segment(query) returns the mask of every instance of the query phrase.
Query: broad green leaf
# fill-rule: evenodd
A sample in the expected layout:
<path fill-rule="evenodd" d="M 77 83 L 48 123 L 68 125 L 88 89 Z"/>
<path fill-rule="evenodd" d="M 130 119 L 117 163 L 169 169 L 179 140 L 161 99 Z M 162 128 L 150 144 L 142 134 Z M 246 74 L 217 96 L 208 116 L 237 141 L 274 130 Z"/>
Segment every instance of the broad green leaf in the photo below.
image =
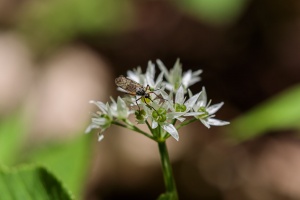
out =
<path fill-rule="evenodd" d="M 188 0 L 180 1 L 182 0 L 178 0 L 176 1 L 181 9 L 183 9 L 188 12 L 202 20 L 207 22 L 207 23 L 219 25 L 217 24 L 226 24 L 230 23 L 235 22 L 245 8 L 248 2 L 248 0 Z"/>
<path fill-rule="evenodd" d="M 230 133 L 232 137 L 241 140 L 246 140 L 263 134 L 269 131 L 279 130 L 286 129 L 296 129 L 300 128 L 300 85 L 298 85 L 285 91 L 269 100 L 254 108 L 247 113 L 231 122 L 231 124 L 227 129 Z"/>
<path fill-rule="evenodd" d="M 0 123 L 0 164 L 5 165 L 10 165 L 14 162 L 16 153 L 20 148 L 23 139 L 25 135 L 25 127 L 23 119 L 19 112 L 1 120 Z"/>
<path fill-rule="evenodd" d="M 90 161 L 91 155 L 91 137 L 88 135 L 81 135 L 80 137 L 64 143 L 58 144 L 49 145 L 45 147 L 40 149 L 36 149 L 30 157 L 30 161 L 41 164 L 49 169 L 64 182 L 65 185 L 73 192 L 75 196 L 79 196 L 81 194 L 85 178 L 87 174 L 87 169 Z"/>
<path fill-rule="evenodd" d="M 63 187 L 61 183 L 48 171 L 42 167 L 23 167 L 16 169 L 11 170 L 5 169 L 0 169 L 0 189 L 1 187 L 0 198 L 2 200 L 70 200 L 72 199 L 70 195 Z"/>

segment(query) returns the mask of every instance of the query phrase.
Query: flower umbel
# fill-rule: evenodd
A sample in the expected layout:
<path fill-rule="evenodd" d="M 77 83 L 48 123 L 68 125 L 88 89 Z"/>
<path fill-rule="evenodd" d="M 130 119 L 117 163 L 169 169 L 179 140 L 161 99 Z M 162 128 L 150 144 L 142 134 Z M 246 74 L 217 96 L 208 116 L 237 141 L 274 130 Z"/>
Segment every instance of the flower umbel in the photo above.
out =
<path fill-rule="evenodd" d="M 116 79 L 116 83 L 123 92 L 129 94 L 122 98 L 118 97 L 116 102 L 112 97 L 110 104 L 97 101 L 90 101 L 94 104 L 101 110 L 93 114 L 91 123 L 85 131 L 89 133 L 91 129 L 100 129 L 99 141 L 103 138 L 102 132 L 113 124 L 129 128 L 143 134 L 152 139 L 158 141 L 166 140 L 171 135 L 174 139 L 179 140 L 179 135 L 176 127 L 180 127 L 198 119 L 208 128 L 212 126 L 221 126 L 229 124 L 229 122 L 215 119 L 215 114 L 222 106 L 223 102 L 218 104 L 210 105 L 210 100 L 208 103 L 205 87 L 199 93 L 192 95 L 188 87 L 201 80 L 199 76 L 203 70 L 198 70 L 194 72 L 191 70 L 182 73 L 182 66 L 178 59 L 172 69 L 168 70 L 160 60 L 157 60 L 157 65 L 161 71 L 156 79 L 155 76 L 155 65 L 149 60 L 147 69 L 145 73 L 142 73 L 141 67 L 127 72 L 128 78 L 121 76 Z M 127 118 L 132 114 L 135 114 L 137 124 L 147 124 L 150 132 L 146 133 L 142 131 Z M 188 90 L 191 98 L 188 98 L 184 95 Z M 191 117 L 194 119 L 185 120 Z"/>
<path fill-rule="evenodd" d="M 140 67 L 131 71 L 126 72 L 128 77 L 120 76 L 114 80 L 119 90 L 126 93 L 125 97 L 118 97 L 116 101 L 111 97 L 111 103 L 105 103 L 98 101 L 89 101 L 97 106 L 99 110 L 92 115 L 91 124 L 86 128 L 86 134 L 93 129 L 100 129 L 98 140 L 102 140 L 104 136 L 102 133 L 113 124 L 135 131 L 157 142 L 158 144 L 166 189 L 166 193 L 162 195 L 164 199 L 170 199 L 177 200 L 178 198 L 175 182 L 172 175 L 172 170 L 166 145 L 166 140 L 171 137 L 178 141 L 179 137 L 178 130 L 182 127 L 199 119 L 208 129 L 212 126 L 221 126 L 229 124 L 229 122 L 215 119 L 215 114 L 221 107 L 224 103 L 222 102 L 218 104 L 210 105 L 211 101 L 207 102 L 207 95 L 204 86 L 201 91 L 193 95 L 188 86 L 193 85 L 201 80 L 200 75 L 202 70 L 182 72 L 182 66 L 178 59 L 172 69 L 168 70 L 160 60 L 155 61 L 161 71 L 155 79 L 156 68 L 153 63 L 149 60 L 147 69 L 144 74 Z M 138 128 L 138 124 L 146 124 L 149 130 L 146 132 Z M 135 123 L 129 120 L 129 116 L 134 114 L 135 118 Z M 186 95 L 187 91 L 189 95 Z"/>

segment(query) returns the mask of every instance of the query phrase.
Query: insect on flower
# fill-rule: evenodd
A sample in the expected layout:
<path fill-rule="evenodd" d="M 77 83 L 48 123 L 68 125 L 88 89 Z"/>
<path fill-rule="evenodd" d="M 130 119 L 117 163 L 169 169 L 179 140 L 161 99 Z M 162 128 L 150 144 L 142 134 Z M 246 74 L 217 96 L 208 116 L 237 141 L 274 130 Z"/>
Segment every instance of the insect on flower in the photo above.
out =
<path fill-rule="evenodd" d="M 160 98 L 157 94 L 150 90 L 150 86 L 148 85 L 145 87 L 138 83 L 122 75 L 115 79 L 115 81 L 116 85 L 126 91 L 125 92 L 125 93 L 135 96 L 142 96 L 138 98 L 136 98 L 136 103 L 140 111 L 140 108 L 137 102 L 141 99 L 143 98 L 148 99 L 153 102 L 150 96 L 151 93 L 155 94 L 158 98 Z M 155 110 L 153 107 L 148 104 L 146 100 L 143 101 L 150 107 Z"/>

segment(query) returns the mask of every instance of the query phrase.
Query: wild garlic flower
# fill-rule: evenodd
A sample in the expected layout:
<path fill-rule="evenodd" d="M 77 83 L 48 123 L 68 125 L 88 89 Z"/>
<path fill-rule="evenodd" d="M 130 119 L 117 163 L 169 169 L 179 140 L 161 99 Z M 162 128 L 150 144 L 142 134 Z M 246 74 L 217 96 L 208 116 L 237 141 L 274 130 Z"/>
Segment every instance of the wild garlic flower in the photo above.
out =
<path fill-rule="evenodd" d="M 108 128 L 109 128 L 112 123 L 116 120 L 127 120 L 128 116 L 134 112 L 130 110 L 129 109 L 122 98 L 118 97 L 117 103 L 113 98 L 111 98 L 112 102 L 111 104 L 108 103 L 104 104 L 103 102 L 97 101 L 90 101 L 90 103 L 94 104 L 101 110 L 94 113 L 93 113 L 92 117 L 92 121 L 85 131 L 85 133 L 89 133 L 92 129 L 100 129 L 100 132 L 98 137 L 98 141 L 101 141 L 104 137 L 102 133 L 103 132 Z"/>
<path fill-rule="evenodd" d="M 200 113 L 196 112 L 192 112 L 193 107 L 200 95 L 200 93 L 196 94 L 197 95 L 191 96 L 187 101 L 186 98 L 184 95 L 184 91 L 183 86 L 180 86 L 175 95 L 175 97 L 174 101 L 171 101 L 169 105 L 171 105 L 169 109 L 170 109 L 170 112 L 168 114 L 170 117 L 178 120 L 181 122 L 183 122 L 185 120 L 184 116 L 188 113 L 189 113 L 191 117 L 193 114 L 195 115 Z M 173 93 L 170 93 L 169 99 L 173 99 L 172 96 Z"/>
<path fill-rule="evenodd" d="M 103 102 L 97 101 L 90 101 L 90 103 L 92 103 L 96 105 L 101 110 L 94 113 L 93 113 L 91 121 L 92 121 L 90 125 L 86 128 L 85 133 L 89 133 L 92 129 L 100 129 L 100 133 L 101 133 L 107 129 L 112 124 L 113 120 L 113 118 L 110 106 L 108 103 L 104 104 Z M 99 134 L 98 141 L 100 141 L 102 140 L 104 136 L 101 134 Z"/>
<path fill-rule="evenodd" d="M 137 68 L 131 71 L 130 69 L 127 73 L 128 77 L 129 78 L 142 85 L 145 86 L 149 85 L 151 89 L 156 89 L 160 88 L 163 80 L 163 72 L 161 72 L 155 82 L 155 66 L 150 60 L 148 63 L 147 69 L 145 74 L 143 74 L 140 67 Z"/>
<path fill-rule="evenodd" d="M 159 104 L 158 104 L 156 100 L 152 105 L 153 105 L 153 109 L 155 109 L 155 111 L 153 111 L 149 108 L 146 109 L 146 113 L 147 112 L 149 117 L 148 118 L 151 123 L 151 129 L 155 129 L 159 127 L 158 126 L 168 133 L 175 139 L 178 141 L 179 140 L 179 136 L 178 132 L 173 123 L 174 123 L 174 116 L 170 115 L 169 107 L 166 102 Z M 165 134 L 161 136 L 164 137 L 168 137 Z"/>
<path fill-rule="evenodd" d="M 229 124 L 229 122 L 213 118 L 216 116 L 214 114 L 221 108 L 224 103 L 222 102 L 217 104 L 211 105 L 211 99 L 207 104 L 207 96 L 205 88 L 203 87 L 200 95 L 198 100 L 193 107 L 194 111 L 197 112 L 202 112 L 202 114 L 194 116 L 194 117 L 198 119 L 208 128 L 210 128 L 210 126 L 223 126 Z"/>
<path fill-rule="evenodd" d="M 157 62 L 158 66 L 163 73 L 167 81 L 166 84 L 166 88 L 170 91 L 176 92 L 179 88 L 182 85 L 186 93 L 186 91 L 188 87 L 200 81 L 201 79 L 199 75 L 202 73 L 202 70 L 198 70 L 194 72 L 191 71 L 193 70 L 188 70 L 186 73 L 185 71 L 182 75 L 182 66 L 178 58 L 176 62 L 174 65 L 173 69 L 172 69 L 169 71 L 162 62 L 162 61 L 158 59 Z"/>
<path fill-rule="evenodd" d="M 155 65 L 150 60 L 145 73 L 143 73 L 140 67 L 127 72 L 128 77 L 119 76 L 116 83 L 124 93 L 131 94 L 124 97 L 118 97 L 117 102 L 111 97 L 111 104 L 97 101 L 90 101 L 101 109 L 93 115 L 91 123 L 86 130 L 87 133 L 92 129 L 100 129 L 99 141 L 103 138 L 102 132 L 108 128 L 112 124 L 118 125 L 138 132 L 156 141 L 164 141 L 170 136 L 179 141 L 178 129 L 183 126 L 188 124 L 196 120 L 200 120 L 208 129 L 211 126 L 221 126 L 229 124 L 230 122 L 214 119 L 215 114 L 221 107 L 223 103 L 212 105 L 207 100 L 206 92 L 204 87 L 200 92 L 193 95 L 188 87 L 200 81 L 201 70 L 194 71 L 190 70 L 182 73 L 182 67 L 178 59 L 173 68 L 168 70 L 160 60 L 157 60 L 157 64 L 160 70 L 156 79 L 156 70 Z M 135 124 L 146 124 L 149 129 L 149 133 L 142 131 Z M 128 119 L 133 113 L 135 117 L 135 122 L 132 122 Z M 184 93 L 189 92 L 189 97 Z M 186 118 L 194 118 L 188 120 Z"/>

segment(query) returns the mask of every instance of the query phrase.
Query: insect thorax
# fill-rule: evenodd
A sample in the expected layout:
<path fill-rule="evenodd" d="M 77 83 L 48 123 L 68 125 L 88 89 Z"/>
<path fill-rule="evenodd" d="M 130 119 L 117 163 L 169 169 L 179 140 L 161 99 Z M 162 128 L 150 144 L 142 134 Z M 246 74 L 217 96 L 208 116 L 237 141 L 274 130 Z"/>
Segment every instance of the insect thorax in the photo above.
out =
<path fill-rule="evenodd" d="M 145 96 L 146 92 L 144 88 L 142 87 L 140 87 L 136 89 L 136 94 L 140 96 Z"/>

